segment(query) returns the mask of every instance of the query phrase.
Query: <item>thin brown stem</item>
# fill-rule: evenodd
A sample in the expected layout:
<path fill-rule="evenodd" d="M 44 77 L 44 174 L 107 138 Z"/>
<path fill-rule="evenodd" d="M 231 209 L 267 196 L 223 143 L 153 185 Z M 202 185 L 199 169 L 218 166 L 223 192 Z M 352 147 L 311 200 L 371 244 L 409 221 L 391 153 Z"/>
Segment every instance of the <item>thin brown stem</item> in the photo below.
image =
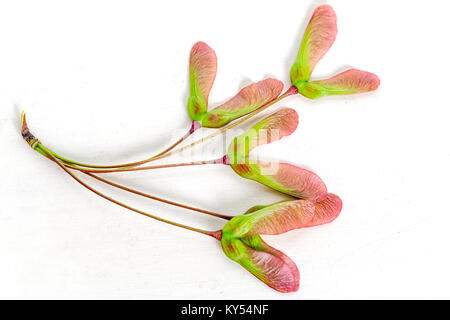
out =
<path fill-rule="evenodd" d="M 215 238 L 220 240 L 221 236 L 221 231 L 209 231 L 196 228 L 188 226 L 158 217 L 127 205 L 116 200 L 110 197 L 105 195 L 97 190 L 91 187 L 84 182 L 75 175 L 68 169 L 64 165 L 63 163 L 54 156 L 52 154 L 46 147 L 41 144 L 39 144 L 42 150 L 46 152 L 49 157 L 60 167 L 75 180 L 83 186 L 94 193 L 103 198 L 120 206 L 140 214 L 162 222 L 182 228 L 207 235 Z"/>
<path fill-rule="evenodd" d="M 190 162 L 171 164 L 153 166 L 137 167 L 131 167 L 111 169 L 93 169 L 81 168 L 77 166 L 71 165 L 65 165 L 72 169 L 84 172 L 99 173 L 115 173 L 119 172 L 138 171 L 156 169 L 170 168 L 174 167 L 189 166 L 201 165 L 212 164 L 226 164 L 225 160 L 226 158 L 225 156 L 218 159 L 203 161 Z"/>
<path fill-rule="evenodd" d="M 77 169 L 74 166 L 89 168 L 104 168 L 102 169 L 117 168 L 128 167 L 135 166 L 156 160 L 163 155 L 173 149 L 189 137 L 189 136 L 202 126 L 198 121 L 193 121 L 191 127 L 187 133 L 173 144 L 164 150 L 154 156 L 144 160 L 140 161 L 123 164 L 113 165 L 97 165 L 87 164 L 71 160 L 61 156 L 51 150 L 49 150 L 53 156 L 64 162 L 64 164 L 69 165 L 74 169 Z"/>
<path fill-rule="evenodd" d="M 172 205 L 195 211 L 213 216 L 227 220 L 233 219 L 233 216 L 229 216 L 198 208 L 178 203 L 168 200 L 147 194 L 134 189 L 129 188 L 125 186 L 118 184 L 93 174 L 91 172 L 84 170 L 78 168 L 78 170 L 89 176 L 98 180 L 102 182 L 123 190 L 145 197 L 158 201 Z M 36 152 L 37 151 L 42 154 L 49 159 L 53 161 L 53 159 L 49 156 L 47 152 L 41 148 L 43 144 L 39 144 L 36 148 Z M 45 148 L 49 151 L 51 149 Z M 67 165 L 64 166 L 67 168 Z"/>
<path fill-rule="evenodd" d="M 83 173 L 104 183 L 123 190 L 132 193 L 151 199 L 186 209 L 195 211 L 213 216 L 227 220 L 230 220 L 233 216 L 224 215 L 217 213 L 197 208 L 182 204 L 154 196 L 141 192 L 113 182 L 93 174 L 89 172 L 83 172 Z"/>

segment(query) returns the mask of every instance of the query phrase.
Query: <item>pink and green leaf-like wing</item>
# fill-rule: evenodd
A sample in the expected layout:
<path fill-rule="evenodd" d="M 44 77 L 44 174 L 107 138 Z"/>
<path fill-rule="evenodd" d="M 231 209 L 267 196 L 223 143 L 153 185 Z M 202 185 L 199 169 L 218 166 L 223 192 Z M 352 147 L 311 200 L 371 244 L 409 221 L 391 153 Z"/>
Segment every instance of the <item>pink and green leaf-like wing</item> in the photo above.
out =
<path fill-rule="evenodd" d="M 328 194 L 326 198 L 320 202 L 314 202 L 307 200 L 282 201 L 268 206 L 256 206 L 248 210 L 246 214 L 234 217 L 228 222 L 222 230 L 221 244 L 225 254 L 232 260 L 238 263 L 259 279 L 274 289 L 281 292 L 291 292 L 298 291 L 300 275 L 294 262 L 283 253 L 271 247 L 262 240 L 259 234 L 280 234 L 295 229 L 319 225 L 333 221 L 340 213 L 342 206 L 342 202 L 339 197 L 333 194 Z"/>
<path fill-rule="evenodd" d="M 283 88 L 283 83 L 276 79 L 269 78 L 249 85 L 240 90 L 235 96 L 228 101 L 212 110 L 205 115 L 201 121 L 203 127 L 215 127 L 213 128 L 221 127 L 236 119 L 254 111 L 269 102 L 277 98 L 280 94 Z"/>
<path fill-rule="evenodd" d="M 327 194 L 327 190 L 325 185 L 321 179 L 313 172 L 285 163 L 253 161 L 248 158 L 249 152 L 257 146 L 278 140 L 285 136 L 292 134 L 298 126 L 298 114 L 292 109 L 286 108 L 280 110 L 259 122 L 245 133 L 235 138 L 230 145 L 228 152 L 229 165 L 236 173 L 245 178 L 257 181 L 283 193 L 299 198 L 315 201 L 321 201 Z"/>
<path fill-rule="evenodd" d="M 197 42 L 193 47 L 190 54 L 189 72 L 190 88 L 190 94 L 187 107 L 189 115 L 193 120 L 200 121 L 207 111 L 209 94 L 215 79 L 217 68 L 217 60 L 216 55 L 213 49 L 203 42 Z"/>
<path fill-rule="evenodd" d="M 300 275 L 297 267 L 293 261 L 286 255 L 270 246 L 263 241 L 260 236 L 253 236 L 240 239 L 225 234 L 222 238 L 221 243 L 224 253 L 232 260 L 238 263 L 246 269 L 256 277 L 267 285 L 275 290 L 284 293 L 293 292 L 298 291 Z"/>
<path fill-rule="evenodd" d="M 292 200 L 277 203 L 267 206 L 253 212 L 242 215 L 236 216 L 227 223 L 223 229 L 223 234 L 229 234 L 241 238 L 260 234 L 273 235 L 281 234 L 295 229 L 302 228 L 309 225 L 314 216 L 315 209 L 314 202 L 307 200 Z"/>
<path fill-rule="evenodd" d="M 315 202 L 324 200 L 328 193 L 326 185 L 316 173 L 296 166 L 291 164 L 279 162 L 271 162 L 253 161 L 244 159 L 242 163 L 230 164 L 233 170 L 243 178 L 254 180 L 280 192 L 290 195 L 297 198 L 310 200 Z"/>
<path fill-rule="evenodd" d="M 342 209 L 342 201 L 337 195 L 329 193 L 325 199 L 319 202 L 314 202 L 314 213 L 310 219 L 305 219 L 301 221 L 305 222 L 302 227 L 311 227 L 326 224 L 331 222 L 335 220 L 339 215 Z M 284 200 L 277 203 L 270 205 L 258 205 L 253 207 L 246 211 L 244 215 L 247 215 L 265 208 L 276 205 L 286 202 L 290 202 L 293 200 Z M 265 234 L 262 231 L 261 234 Z M 249 229 L 248 225 L 246 228 Z"/>
<path fill-rule="evenodd" d="M 292 84 L 300 90 L 302 85 L 309 80 L 311 74 L 316 65 L 329 49 L 332 45 L 336 38 L 337 32 L 336 14 L 330 5 L 323 5 L 316 8 L 305 31 L 300 47 L 297 58 L 292 67 L 290 73 Z"/>
<path fill-rule="evenodd" d="M 330 223 L 338 217 L 342 209 L 342 200 L 337 195 L 328 193 L 323 201 L 313 203 L 313 215 L 308 220 L 309 213 L 308 213 L 296 223 L 296 228 L 311 227 Z M 244 218 L 237 218 L 242 216 L 236 216 L 234 222 L 227 227 L 236 231 L 234 232 L 248 232 L 245 234 L 253 234 L 254 232 L 253 228 L 258 229 Z M 271 205 L 260 205 L 250 208 L 243 216 L 243 217 L 266 208 L 271 207 L 275 216 L 279 214 L 276 205 L 292 202 L 292 200 L 284 200 Z M 265 231 L 258 230 L 260 234 L 266 234 Z M 288 208 L 295 208 L 292 206 L 288 205 Z M 238 228 L 239 224 L 245 226 Z M 303 206 L 298 207 L 303 209 Z M 303 216 L 304 212 L 300 214 Z M 269 223 L 271 223 L 275 221 L 276 219 Z M 307 208 L 309 211 L 311 208 Z M 262 221 L 264 222 L 264 217 Z M 268 214 L 269 218 L 270 214 Z"/>
<path fill-rule="evenodd" d="M 342 201 L 337 195 L 329 193 L 325 199 L 321 201 L 314 204 L 315 208 L 313 217 L 308 223 L 305 227 L 311 227 L 329 223 L 336 219 L 339 215 L 342 209 Z"/>
<path fill-rule="evenodd" d="M 298 125 L 298 114 L 294 109 L 288 108 L 283 108 L 265 118 L 256 124 L 250 129 L 243 134 L 235 138 L 230 145 L 228 151 L 229 160 L 231 164 L 236 164 L 241 163 L 242 159 L 246 157 L 250 151 L 259 145 L 270 143 L 278 140 L 293 133 L 296 129 Z"/>
<path fill-rule="evenodd" d="M 375 74 L 368 72 L 355 69 L 350 69 L 328 79 L 316 81 L 311 81 L 306 83 L 299 89 L 299 93 L 310 99 L 316 99 L 324 96 L 333 95 L 346 95 L 367 92 L 376 90 L 380 84 L 380 80 Z"/>

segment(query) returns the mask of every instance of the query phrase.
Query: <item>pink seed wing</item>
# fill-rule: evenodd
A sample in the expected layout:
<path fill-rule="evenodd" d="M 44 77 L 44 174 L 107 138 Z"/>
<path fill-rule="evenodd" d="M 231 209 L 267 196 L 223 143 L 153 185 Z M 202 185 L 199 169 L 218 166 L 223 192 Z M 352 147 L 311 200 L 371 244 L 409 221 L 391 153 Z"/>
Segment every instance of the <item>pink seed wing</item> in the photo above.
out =
<path fill-rule="evenodd" d="M 244 109 L 250 108 L 254 110 L 278 97 L 281 92 L 283 88 L 283 83 L 277 79 L 269 78 L 249 85 L 240 90 L 241 91 L 228 101 L 212 110 L 221 110 L 231 112 L 235 112 Z"/>
<path fill-rule="evenodd" d="M 309 222 L 307 226 L 310 227 L 325 224 L 331 222 L 338 217 L 342 209 L 342 201 L 337 195 L 329 193 L 323 201 L 315 203 L 315 209 L 313 217 Z"/>
<path fill-rule="evenodd" d="M 298 198 L 310 200 L 315 202 L 324 200 L 328 193 L 326 186 L 319 176 L 311 171 L 287 163 L 265 162 L 258 161 L 256 162 L 260 169 L 260 173 L 250 178 L 255 180 L 281 192 L 285 193 Z"/>
<path fill-rule="evenodd" d="M 292 134 L 296 129 L 298 125 L 298 114 L 294 109 L 290 108 L 283 108 L 278 111 L 270 115 L 266 118 L 261 121 L 254 126 L 249 131 L 253 130 L 257 139 L 250 146 L 250 150 L 257 146 L 270 143 L 279 140 L 284 137 Z"/>
<path fill-rule="evenodd" d="M 267 144 L 279 140 L 284 137 L 292 134 L 296 129 L 298 125 L 298 114 L 293 108 L 283 108 L 262 120 L 245 133 L 244 135 L 248 135 L 250 139 L 249 151 L 260 145 Z"/>
<path fill-rule="evenodd" d="M 297 267 L 291 259 L 283 253 L 273 248 L 267 244 L 258 236 L 254 236 L 240 239 L 229 239 L 225 238 L 221 240 L 222 247 L 225 253 L 229 258 L 238 263 L 260 280 L 273 289 L 284 293 L 297 291 L 299 287 L 299 283 L 300 275 Z"/>
<path fill-rule="evenodd" d="M 251 213 L 246 214 L 242 216 L 246 223 L 251 228 L 243 229 L 241 230 L 246 233 L 238 236 L 248 236 L 260 234 L 275 235 L 284 233 L 296 229 L 308 226 L 310 221 L 314 216 L 315 207 L 313 202 L 306 200 L 294 200 L 292 201 L 286 201 L 272 205 Z"/>
<path fill-rule="evenodd" d="M 356 93 L 372 91 L 377 89 L 380 83 L 379 78 L 374 74 L 369 72 L 356 69 L 350 69 L 336 75 L 331 78 L 317 81 L 327 87 L 334 88 L 337 90 L 348 91 L 352 91 L 352 93 Z"/>
<path fill-rule="evenodd" d="M 307 81 L 316 65 L 329 49 L 332 45 L 336 38 L 337 32 L 336 14 L 330 5 L 323 5 L 316 8 L 305 31 L 297 58 L 291 70 L 291 82 L 298 87 L 300 83 Z"/>
<path fill-rule="evenodd" d="M 308 82 L 305 87 L 298 92 L 309 98 L 319 98 L 328 95 L 343 95 L 367 92 L 376 90 L 380 84 L 380 80 L 375 74 L 368 72 L 355 69 L 350 69 L 328 79 Z"/>
<path fill-rule="evenodd" d="M 188 110 L 191 116 L 195 120 L 200 120 L 202 115 L 207 112 L 207 107 L 209 94 L 215 79 L 217 68 L 217 58 L 213 49 L 204 42 L 197 42 L 191 49 L 189 66 L 190 70 L 190 95 L 188 105 Z"/>
<path fill-rule="evenodd" d="M 298 114 L 294 109 L 288 108 L 283 108 L 263 119 L 243 134 L 235 138 L 231 143 L 228 150 L 228 155 L 230 158 L 232 163 L 237 163 L 232 159 L 235 159 L 237 155 L 244 157 L 248 155 L 251 150 L 260 145 L 271 143 L 291 134 L 295 131 L 298 125 Z"/>
<path fill-rule="evenodd" d="M 191 72 L 195 73 L 199 91 L 203 96 L 207 100 L 215 78 L 217 70 L 217 58 L 214 50 L 204 42 L 197 42 L 193 47 L 191 51 L 190 60 L 190 68 Z"/>
<path fill-rule="evenodd" d="M 221 105 L 208 112 L 204 119 L 202 119 L 202 125 L 205 127 L 221 127 L 236 119 L 254 111 L 269 102 L 277 98 L 280 94 L 283 88 L 283 83 L 276 79 L 269 78 L 249 85 L 240 90 L 233 98 Z"/>
<path fill-rule="evenodd" d="M 264 281 L 267 285 L 276 290 L 284 293 L 297 291 L 299 287 L 300 273 L 295 263 L 284 253 L 272 247 L 266 243 L 258 235 L 259 241 L 252 249 L 249 245 L 253 244 L 245 238 L 241 239 L 249 246 L 248 256 L 261 271 L 261 274 L 264 275 Z"/>

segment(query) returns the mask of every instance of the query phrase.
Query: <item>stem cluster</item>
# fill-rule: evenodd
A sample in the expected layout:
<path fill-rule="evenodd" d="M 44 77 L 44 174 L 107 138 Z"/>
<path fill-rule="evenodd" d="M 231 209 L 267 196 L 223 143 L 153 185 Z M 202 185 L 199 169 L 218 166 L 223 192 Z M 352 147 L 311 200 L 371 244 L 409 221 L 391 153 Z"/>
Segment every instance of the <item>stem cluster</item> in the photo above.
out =
<path fill-rule="evenodd" d="M 88 190 L 109 201 L 132 211 L 159 221 L 189 230 L 204 234 L 220 240 L 222 236 L 222 231 L 209 231 L 196 228 L 174 222 L 154 215 L 132 207 L 108 196 L 90 186 L 71 171 L 78 171 L 101 182 L 111 186 L 134 194 L 171 205 L 213 216 L 226 220 L 230 220 L 233 216 L 218 213 L 175 202 L 158 197 L 118 184 L 96 174 L 168 168 L 174 167 L 213 164 L 228 164 L 228 160 L 227 156 L 218 159 L 203 161 L 147 166 L 142 165 L 165 158 L 198 145 L 204 143 L 249 119 L 284 98 L 298 92 L 295 87 L 290 87 L 288 90 L 277 98 L 267 103 L 251 113 L 231 123 L 209 135 L 190 144 L 183 147 L 175 148 L 181 144 L 201 126 L 197 121 L 193 121 L 191 127 L 187 133 L 168 148 L 151 157 L 135 162 L 112 165 L 101 165 L 87 164 L 65 158 L 56 153 L 45 146 L 31 133 L 28 127 L 25 114 L 22 114 L 22 136 L 29 144 L 34 149 L 55 163 L 76 181 Z"/>

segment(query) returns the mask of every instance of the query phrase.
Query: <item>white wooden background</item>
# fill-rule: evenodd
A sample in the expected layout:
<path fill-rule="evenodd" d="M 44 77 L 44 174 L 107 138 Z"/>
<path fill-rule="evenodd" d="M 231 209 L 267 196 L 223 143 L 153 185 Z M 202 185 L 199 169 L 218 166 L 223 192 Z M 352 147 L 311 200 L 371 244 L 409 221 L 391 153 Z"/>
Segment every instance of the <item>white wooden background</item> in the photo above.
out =
<path fill-rule="evenodd" d="M 188 92 L 187 69 L 189 50 L 196 41 L 205 41 L 217 51 L 219 73 L 210 97 L 211 106 L 224 101 L 247 83 L 274 76 L 289 85 L 289 69 L 296 55 L 304 28 L 315 6 L 325 1 L 108 1 L 15 1 L 0 2 L 0 135 L 2 147 L 0 163 L 0 298 L 76 298 L 175 299 L 192 298 L 220 299 L 401 298 L 448 298 L 450 260 L 449 255 L 449 149 L 448 56 L 449 4 L 444 1 L 328 1 L 338 14 L 338 39 L 314 72 L 314 78 L 328 76 L 351 66 L 377 73 L 382 83 L 377 93 L 310 101 L 300 96 L 290 97 L 264 113 L 288 106 L 296 109 L 300 117 L 299 129 L 291 136 L 259 150 L 269 158 L 278 158 L 312 169 L 322 177 L 330 191 L 340 195 L 345 205 L 340 216 L 333 224 L 264 238 L 295 260 L 301 272 L 300 291 L 284 295 L 271 290 L 223 254 L 218 241 L 159 223 L 117 207 L 83 189 L 61 170 L 28 147 L 19 134 L 19 110 L 26 109 L 31 130 L 49 147 L 66 156 L 89 162 L 114 163 L 143 158 L 160 150 L 188 127 L 189 120 L 185 107 Z M 283 198 L 261 185 L 240 178 L 228 167 L 207 166 L 113 175 L 114 180 L 160 196 L 228 214 L 240 214 L 253 205 L 271 203 Z M 106 192 L 149 212 L 207 229 L 221 229 L 222 221 L 141 199 L 94 184 Z M 219 156 L 222 150 L 204 151 Z"/>

